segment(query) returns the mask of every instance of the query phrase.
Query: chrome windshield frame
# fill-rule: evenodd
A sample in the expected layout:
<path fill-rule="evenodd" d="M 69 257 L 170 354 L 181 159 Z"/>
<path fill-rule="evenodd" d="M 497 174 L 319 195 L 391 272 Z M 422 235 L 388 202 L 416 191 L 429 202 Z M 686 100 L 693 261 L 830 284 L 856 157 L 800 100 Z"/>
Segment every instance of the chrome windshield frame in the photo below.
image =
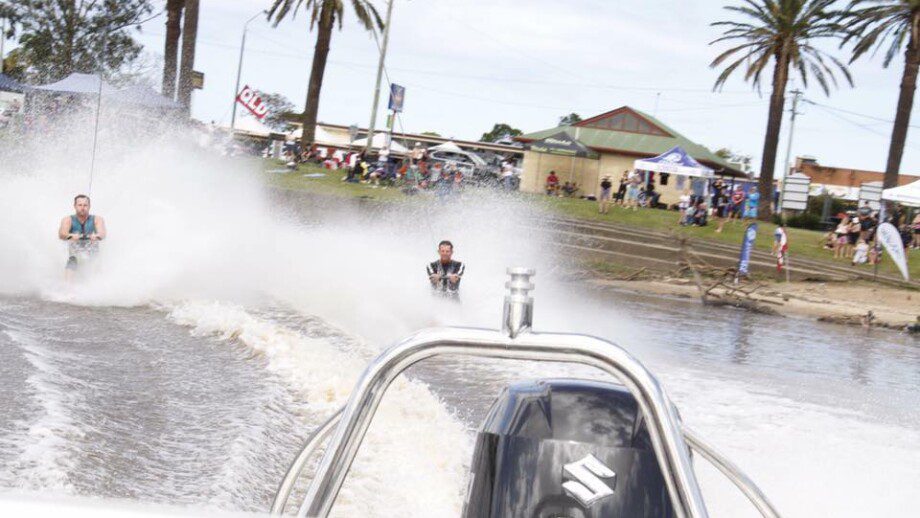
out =
<path fill-rule="evenodd" d="M 611 342 L 589 335 L 524 332 L 513 338 L 506 333 L 493 330 L 468 328 L 435 328 L 420 331 L 391 347 L 375 359 L 365 370 L 354 389 L 299 510 L 299 517 L 327 517 L 358 451 L 372 419 L 389 385 L 406 369 L 425 359 L 442 355 L 466 355 L 502 359 L 576 363 L 595 367 L 612 375 L 633 394 L 645 418 L 653 448 L 664 478 L 677 517 L 704 518 L 708 516 L 677 413 L 657 379 L 637 360 L 623 348 Z"/>

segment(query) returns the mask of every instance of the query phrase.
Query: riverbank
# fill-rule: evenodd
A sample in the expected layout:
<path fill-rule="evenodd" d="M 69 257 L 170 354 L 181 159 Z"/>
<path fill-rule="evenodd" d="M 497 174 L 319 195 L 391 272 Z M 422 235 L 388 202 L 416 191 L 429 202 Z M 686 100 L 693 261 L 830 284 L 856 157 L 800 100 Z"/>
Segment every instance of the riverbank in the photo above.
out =
<path fill-rule="evenodd" d="M 686 238 L 705 245 L 732 249 L 733 262 L 737 260 L 737 253 L 747 225 L 737 220 L 726 224 L 720 233 L 715 224 L 702 227 L 677 226 L 678 214 L 674 211 L 644 209 L 635 211 L 613 206 L 609 214 L 598 214 L 596 202 L 572 198 L 552 197 L 538 194 L 514 193 L 515 198 L 525 199 L 529 205 L 554 217 L 578 221 L 588 225 L 611 225 L 658 234 L 668 234 L 675 238 Z M 344 170 L 328 170 L 313 164 L 301 164 L 293 172 L 277 160 L 263 160 L 262 167 L 268 184 L 286 190 L 308 192 L 343 199 L 356 199 L 384 204 L 417 204 L 434 203 L 434 196 L 406 196 L 399 188 L 376 188 L 370 185 L 343 182 Z M 847 258 L 834 258 L 832 252 L 824 248 L 825 234 L 817 231 L 787 227 L 790 263 L 803 269 L 802 261 L 816 261 L 832 267 L 838 274 L 847 270 L 855 276 L 873 271 L 870 265 L 852 266 Z M 775 224 L 758 221 L 759 228 L 754 249 L 763 255 L 771 252 Z M 878 274 L 894 279 L 900 279 L 900 274 L 893 262 L 886 257 L 879 265 Z M 908 268 L 912 278 L 920 278 L 920 253 L 908 254 Z M 774 259 L 762 259 L 772 263 Z"/>
<path fill-rule="evenodd" d="M 753 282 L 745 285 L 740 297 L 723 286 L 716 286 L 713 278 L 702 277 L 701 285 L 708 290 L 706 302 L 711 305 L 734 305 L 761 312 L 848 325 L 902 329 L 915 322 L 920 312 L 920 291 L 910 285 L 898 283 L 881 284 L 855 278 L 856 270 L 830 262 L 797 260 L 792 283 L 773 281 L 773 259 L 761 250 L 752 255 Z M 675 236 L 655 230 L 662 217 L 672 217 L 672 213 L 648 210 L 635 212 L 619 210 L 609 217 L 616 223 L 604 223 L 594 218 L 564 220 L 583 222 L 575 225 L 551 218 L 542 220 L 541 227 L 527 230 L 552 234 L 552 239 L 573 261 L 576 271 L 572 277 L 599 289 L 612 288 L 647 294 L 701 299 L 701 291 L 687 270 L 679 275 L 681 253 L 673 242 Z M 279 201 L 290 206 L 315 207 L 317 200 L 336 200 L 337 207 L 346 201 L 358 207 L 386 210 L 409 204 L 423 205 L 434 202 L 424 197 L 406 197 L 397 189 L 373 189 L 365 185 L 340 182 L 341 172 L 267 173 L 269 185 L 279 190 Z M 689 249 L 712 265 L 717 263 L 730 268 L 737 260 L 737 249 L 724 241 L 695 236 L 688 243 Z M 543 197 L 535 197 L 530 205 L 539 212 L 553 214 Z M 699 232 L 707 229 L 678 228 L 674 232 Z M 618 220 L 624 212 L 630 220 L 631 228 Z M 741 224 L 728 231 L 740 233 Z M 574 200 L 562 200 L 567 204 Z"/>
<path fill-rule="evenodd" d="M 743 305 L 747 308 L 787 317 L 800 318 L 844 325 L 904 330 L 920 320 L 920 291 L 877 285 L 864 281 L 826 283 L 808 282 L 772 282 L 750 283 L 741 288 L 753 292 L 732 300 L 729 289 L 717 288 L 710 292 L 708 303 L 716 301 L 721 305 L 733 305 L 732 301 L 749 301 Z M 702 299 L 702 292 L 694 280 L 686 278 L 658 277 L 652 278 L 640 274 L 631 280 L 627 274 L 620 277 L 607 275 L 593 276 L 582 279 L 586 284 L 595 288 L 625 290 L 637 293 L 695 299 Z M 703 279 L 703 287 L 712 285 Z"/>

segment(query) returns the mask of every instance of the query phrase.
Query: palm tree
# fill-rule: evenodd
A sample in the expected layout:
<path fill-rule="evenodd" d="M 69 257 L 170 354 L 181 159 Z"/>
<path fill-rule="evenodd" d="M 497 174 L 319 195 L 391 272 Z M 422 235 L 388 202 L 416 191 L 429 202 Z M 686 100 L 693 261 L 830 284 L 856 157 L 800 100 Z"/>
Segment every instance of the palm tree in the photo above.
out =
<path fill-rule="evenodd" d="M 905 61 L 900 90 L 883 183 L 884 188 L 896 187 L 910 121 L 920 62 L 920 0 L 852 0 L 844 17 L 844 21 L 849 23 L 850 32 L 844 39 L 844 44 L 854 41 L 851 63 L 870 50 L 874 52 L 887 45 L 883 62 L 883 67 L 887 68 L 906 41 Z"/>
<path fill-rule="evenodd" d="M 184 0 L 167 0 L 166 8 L 167 18 L 165 23 L 166 27 L 166 32 L 164 48 L 164 60 L 162 86 L 162 95 L 171 99 L 175 98 L 176 79 L 177 73 L 179 41 L 181 29 L 180 28 L 180 21 L 184 4 Z"/>
<path fill-rule="evenodd" d="M 183 107 L 186 115 L 190 114 L 193 86 L 193 76 L 199 14 L 199 0 L 185 0 L 181 48 L 181 63 L 179 69 L 178 89 L 176 101 Z"/>
<path fill-rule="evenodd" d="M 329 51 L 333 28 L 337 21 L 340 31 L 344 12 L 344 0 L 275 0 L 267 15 L 270 20 L 273 16 L 275 26 L 289 14 L 293 17 L 301 6 L 311 15 L 310 28 L 318 27 L 316 42 L 304 111 L 302 115 L 302 135 L 301 144 L 304 149 L 308 148 L 314 141 L 320 94 Z M 369 0 L 350 0 L 355 15 L 364 27 L 370 31 L 383 29 L 384 24 L 376 9 Z"/>
<path fill-rule="evenodd" d="M 769 114 L 760 170 L 759 189 L 761 200 L 758 217 L 763 220 L 770 219 L 775 163 L 785 100 L 785 90 L 791 73 L 797 74 L 804 87 L 812 77 L 829 96 L 830 84 L 837 86 L 835 68 L 852 86 L 852 78 L 844 63 L 816 48 L 812 43 L 820 39 L 841 37 L 844 30 L 840 22 L 840 14 L 830 9 L 836 0 L 744 0 L 743 5 L 724 8 L 752 19 L 750 22 L 720 21 L 711 25 L 726 28 L 722 36 L 710 43 L 729 41 L 740 43 L 718 55 L 711 64 L 713 68 L 732 60 L 718 76 L 714 88 L 719 90 L 736 70 L 746 64 L 744 78 L 759 90 L 762 76 L 768 65 L 773 61 L 772 92 L 769 107 Z"/>

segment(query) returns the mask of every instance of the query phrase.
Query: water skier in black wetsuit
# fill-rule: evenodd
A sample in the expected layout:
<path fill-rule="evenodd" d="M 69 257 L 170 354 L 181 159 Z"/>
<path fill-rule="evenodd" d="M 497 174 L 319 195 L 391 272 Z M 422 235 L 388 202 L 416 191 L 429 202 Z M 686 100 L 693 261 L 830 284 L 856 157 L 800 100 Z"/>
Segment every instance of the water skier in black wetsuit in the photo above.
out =
<path fill-rule="evenodd" d="M 427 272 L 432 288 L 437 292 L 447 295 L 457 295 L 460 282 L 465 270 L 465 266 L 461 262 L 452 260 L 453 246 L 450 241 L 444 240 L 439 243 L 438 247 L 439 259 L 427 265 Z"/>

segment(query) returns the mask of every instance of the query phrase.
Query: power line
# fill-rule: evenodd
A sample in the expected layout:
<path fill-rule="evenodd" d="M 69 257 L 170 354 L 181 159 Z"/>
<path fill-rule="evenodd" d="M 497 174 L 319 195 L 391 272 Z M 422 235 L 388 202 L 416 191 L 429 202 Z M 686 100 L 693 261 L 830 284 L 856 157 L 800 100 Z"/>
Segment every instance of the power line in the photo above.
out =
<path fill-rule="evenodd" d="M 824 106 L 812 103 L 832 116 L 849 124 L 884 138 L 890 138 L 890 135 L 861 123 L 856 122 L 849 119 Z M 907 143 L 915 150 L 920 151 L 920 145 L 909 141 Z"/>
<path fill-rule="evenodd" d="M 895 121 L 875 116 L 852 111 L 820 103 L 807 99 L 803 99 L 804 102 L 830 110 L 857 116 L 884 123 L 890 124 L 894 124 Z M 914 125 L 908 125 L 912 128 L 920 128 L 920 126 Z"/>

